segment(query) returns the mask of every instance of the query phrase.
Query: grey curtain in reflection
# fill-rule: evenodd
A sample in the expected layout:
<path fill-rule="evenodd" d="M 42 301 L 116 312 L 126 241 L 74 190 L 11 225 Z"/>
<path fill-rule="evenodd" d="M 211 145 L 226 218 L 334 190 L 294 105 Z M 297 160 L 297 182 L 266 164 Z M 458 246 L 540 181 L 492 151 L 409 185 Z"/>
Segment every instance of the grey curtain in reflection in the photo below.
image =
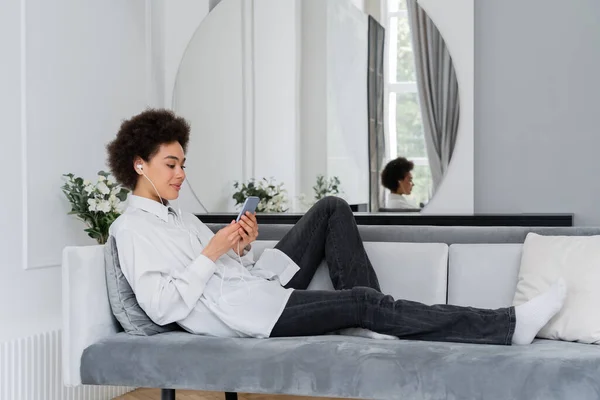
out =
<path fill-rule="evenodd" d="M 209 12 L 212 11 L 213 8 L 217 6 L 216 5 L 222 0 L 209 0 Z"/>
<path fill-rule="evenodd" d="M 384 54 L 385 31 L 382 25 L 377 22 L 373 17 L 369 16 L 368 39 L 368 125 L 369 151 L 369 159 L 370 211 L 377 211 L 383 202 L 383 197 L 384 193 L 381 188 L 379 176 L 380 172 L 384 166 L 386 150 L 384 127 Z"/>
<path fill-rule="evenodd" d="M 416 74 L 423 125 L 427 152 L 433 180 L 433 193 L 438 188 L 451 160 L 456 141 L 459 121 L 459 92 L 457 80 L 451 57 L 442 36 L 433 22 L 415 0 L 407 0 L 407 4 L 416 68 Z"/>

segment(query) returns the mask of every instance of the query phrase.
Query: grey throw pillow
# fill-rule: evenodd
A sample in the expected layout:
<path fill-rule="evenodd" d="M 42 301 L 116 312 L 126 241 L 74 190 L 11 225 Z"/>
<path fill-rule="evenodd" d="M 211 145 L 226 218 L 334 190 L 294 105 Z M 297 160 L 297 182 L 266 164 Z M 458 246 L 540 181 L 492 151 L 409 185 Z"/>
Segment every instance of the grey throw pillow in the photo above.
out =
<path fill-rule="evenodd" d="M 110 306 L 115 317 L 127 333 L 142 336 L 147 336 L 181 329 L 178 325 L 174 323 L 163 326 L 158 325 L 152 321 L 139 305 L 132 289 L 122 271 L 120 266 L 115 238 L 110 236 L 104 248 L 105 268 L 108 293 Z"/>

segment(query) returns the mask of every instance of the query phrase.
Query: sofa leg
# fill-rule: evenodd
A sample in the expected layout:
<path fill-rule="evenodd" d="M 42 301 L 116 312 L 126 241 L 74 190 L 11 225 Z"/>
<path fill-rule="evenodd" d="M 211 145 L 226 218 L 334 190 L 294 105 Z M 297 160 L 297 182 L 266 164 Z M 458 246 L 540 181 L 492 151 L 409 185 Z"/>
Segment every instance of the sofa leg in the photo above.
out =
<path fill-rule="evenodd" d="M 161 400 L 175 400 L 176 398 L 176 393 L 175 389 L 161 389 Z"/>
<path fill-rule="evenodd" d="M 225 392 L 225 400 L 238 400 L 238 394 L 235 392 Z"/>

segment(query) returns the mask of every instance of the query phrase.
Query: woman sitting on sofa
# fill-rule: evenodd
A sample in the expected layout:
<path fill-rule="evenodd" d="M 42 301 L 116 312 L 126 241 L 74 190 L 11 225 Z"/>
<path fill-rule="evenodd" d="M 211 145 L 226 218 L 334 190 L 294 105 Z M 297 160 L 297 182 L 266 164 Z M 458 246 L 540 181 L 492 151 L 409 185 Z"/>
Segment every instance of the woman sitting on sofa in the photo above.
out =
<path fill-rule="evenodd" d="M 523 305 L 492 310 L 446 305 L 429 305 L 398 299 L 381 293 L 378 279 L 366 253 L 350 207 L 342 200 L 333 196 L 323 199 L 313 206 L 277 244 L 274 249 L 265 250 L 258 260 L 254 259 L 252 247 L 259 230 L 255 215 L 248 212 L 239 222 L 233 221 L 215 234 L 193 215 L 176 210 L 172 201 L 176 200 L 185 177 L 185 154 L 190 132 L 188 122 L 169 111 L 150 109 L 123 122 L 116 137 L 107 147 L 109 164 L 113 174 L 120 183 L 132 189 L 126 211 L 111 225 L 110 234 L 115 238 L 122 270 L 131 286 L 142 309 L 160 326 L 175 322 L 191 333 L 227 337 L 268 337 L 321 335 L 337 331 L 373 337 L 506 345 L 531 343 L 538 332 L 562 307 L 566 293 L 564 281 L 560 280 L 547 291 Z M 324 258 L 327 262 L 335 291 L 306 290 L 318 266 Z M 214 168 L 226 168 L 229 160 L 222 160 L 222 165 Z"/>

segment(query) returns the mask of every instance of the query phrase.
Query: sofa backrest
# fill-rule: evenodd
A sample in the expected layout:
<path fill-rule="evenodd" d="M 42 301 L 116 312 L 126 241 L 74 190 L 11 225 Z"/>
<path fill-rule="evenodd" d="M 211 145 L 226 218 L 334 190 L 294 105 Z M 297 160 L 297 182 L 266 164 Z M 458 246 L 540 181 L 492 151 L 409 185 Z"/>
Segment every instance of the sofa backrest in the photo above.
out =
<path fill-rule="evenodd" d="M 558 235 L 579 236 L 600 235 L 600 227 L 503 227 L 440 226 L 397 225 L 359 225 L 358 229 L 364 242 L 401 242 L 432 243 L 445 243 L 449 245 L 461 243 L 467 244 L 484 243 L 523 243 L 528 233 L 533 232 L 543 235 Z M 261 224 L 259 240 L 280 240 L 293 226 L 292 224 Z M 215 231 L 223 227 L 223 224 L 206 224 L 210 229 Z M 260 225 L 260 215 L 258 221 Z"/>
<path fill-rule="evenodd" d="M 448 246 L 443 243 L 409 243 L 387 242 L 364 242 L 365 248 L 371 262 L 379 280 L 382 292 L 391 295 L 395 298 L 400 298 L 430 304 L 446 303 L 448 250 Z M 323 262 L 319 267 L 308 289 L 334 290 L 330 277 L 327 264 Z M 272 248 L 278 241 L 265 241 L 261 240 L 254 243 L 255 258 L 259 256 L 265 248 Z"/>
<path fill-rule="evenodd" d="M 523 245 L 518 243 L 504 243 L 502 244 L 453 244 L 449 246 L 448 277 L 448 304 L 492 309 L 511 306 L 516 289 Z"/>

